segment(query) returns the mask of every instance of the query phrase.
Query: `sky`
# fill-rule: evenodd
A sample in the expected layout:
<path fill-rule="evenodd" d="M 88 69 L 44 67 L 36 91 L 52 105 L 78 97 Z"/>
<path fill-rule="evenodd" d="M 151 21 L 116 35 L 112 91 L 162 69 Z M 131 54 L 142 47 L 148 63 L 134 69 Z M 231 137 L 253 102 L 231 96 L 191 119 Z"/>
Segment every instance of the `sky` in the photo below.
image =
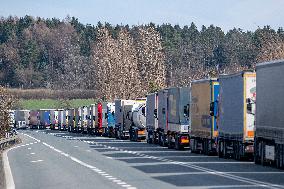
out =
<path fill-rule="evenodd" d="M 0 16 L 8 17 L 9 15 L 21 17 L 27 15 L 38 17 L 51 18 L 55 17 L 63 20 L 67 15 L 77 17 L 81 23 L 96 25 L 99 20 L 101 23 L 108 22 L 114 25 L 119 24 L 128 24 L 130 25 L 145 24 L 152 22 L 156 24 L 169 23 L 174 25 L 178 24 L 182 26 L 189 25 L 194 22 L 200 30 L 202 25 L 208 26 L 212 24 L 220 27 L 226 31 L 235 27 L 245 30 L 253 31 L 259 27 L 270 25 L 272 28 L 277 29 L 284 26 L 284 0 L 0 0 Z"/>

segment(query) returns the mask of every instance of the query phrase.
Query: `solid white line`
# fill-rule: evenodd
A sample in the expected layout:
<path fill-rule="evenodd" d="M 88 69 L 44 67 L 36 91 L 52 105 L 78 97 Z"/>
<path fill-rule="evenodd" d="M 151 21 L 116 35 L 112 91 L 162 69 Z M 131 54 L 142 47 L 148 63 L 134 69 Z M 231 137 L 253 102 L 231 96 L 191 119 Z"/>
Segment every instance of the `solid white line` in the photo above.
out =
<path fill-rule="evenodd" d="M 31 153 L 29 154 L 34 155 L 36 153 Z"/>
<path fill-rule="evenodd" d="M 13 177 L 10 166 L 7 153 L 11 150 L 15 148 L 11 148 L 9 149 L 4 151 L 3 154 L 4 171 L 5 174 L 6 186 L 7 189 L 15 189 L 15 185 L 14 182 Z"/>

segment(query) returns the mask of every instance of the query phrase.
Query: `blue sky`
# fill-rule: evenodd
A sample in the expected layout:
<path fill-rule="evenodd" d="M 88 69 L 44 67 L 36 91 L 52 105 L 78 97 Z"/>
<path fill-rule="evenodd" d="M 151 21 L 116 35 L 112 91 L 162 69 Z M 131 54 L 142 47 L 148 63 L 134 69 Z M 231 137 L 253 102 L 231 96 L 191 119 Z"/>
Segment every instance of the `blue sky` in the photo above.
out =
<path fill-rule="evenodd" d="M 0 16 L 6 17 L 10 15 L 17 16 L 22 16 L 26 15 L 37 16 L 48 18 L 56 17 L 62 19 L 68 15 L 77 17 L 81 23 L 95 24 L 99 21 L 104 22 L 108 22 L 112 24 L 126 24 L 133 25 L 153 22 L 157 24 L 166 23 L 188 25 L 193 21 L 199 28 L 203 25 L 208 26 L 212 24 L 219 26 L 226 31 L 235 27 L 245 30 L 254 30 L 258 27 L 262 27 L 265 25 L 269 25 L 276 29 L 280 27 L 284 27 L 284 0 L 44 0 L 0 0 Z"/>

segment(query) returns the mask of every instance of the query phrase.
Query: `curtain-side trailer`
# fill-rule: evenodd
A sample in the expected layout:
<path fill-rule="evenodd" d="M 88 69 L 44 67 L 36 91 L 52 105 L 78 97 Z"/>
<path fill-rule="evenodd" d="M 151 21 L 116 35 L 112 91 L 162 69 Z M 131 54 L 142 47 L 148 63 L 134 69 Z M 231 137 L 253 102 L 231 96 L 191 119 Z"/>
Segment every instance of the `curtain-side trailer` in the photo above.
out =
<path fill-rule="evenodd" d="M 107 129 L 108 137 L 114 138 L 115 136 L 114 127 L 115 129 L 115 103 L 107 103 Z"/>
<path fill-rule="evenodd" d="M 168 109 L 168 127 L 166 127 L 166 131 L 168 140 L 168 147 L 178 149 L 176 150 L 182 149 L 185 147 L 189 147 L 189 140 L 190 118 L 189 110 L 190 106 L 190 87 L 174 87 L 168 89 L 168 101 L 167 99 Z"/>
<path fill-rule="evenodd" d="M 191 121 L 190 142 L 191 152 L 196 152 L 205 154 L 209 155 L 210 154 L 217 154 L 217 141 L 218 133 L 216 119 L 218 108 L 217 110 L 219 91 L 219 82 L 215 79 L 205 79 L 203 80 L 196 80 L 191 83 L 191 105 L 190 109 L 191 117 Z"/>
<path fill-rule="evenodd" d="M 218 151 L 219 157 L 230 157 L 238 160 L 245 158 L 253 158 L 254 146 L 255 112 L 256 90 L 256 73 L 251 71 L 243 71 L 235 74 L 228 75 L 224 75 L 220 76 L 219 81 L 220 87 L 218 107 L 219 108 L 218 115 L 218 130 L 219 134 L 218 139 Z"/>
<path fill-rule="evenodd" d="M 284 60 L 278 60 L 278 61 L 263 63 L 257 65 L 256 68 L 257 100 L 256 105 L 256 124 L 255 147 L 255 163 L 265 165 L 263 164 L 275 165 L 279 168 L 284 168 L 284 118 L 283 114 L 284 108 L 284 102 L 283 98 L 284 92 L 284 77 L 283 73 L 284 69 Z"/>
<path fill-rule="evenodd" d="M 167 146 L 168 144 L 167 132 L 168 126 L 168 100 L 167 102 L 168 96 L 168 89 L 163 89 L 159 91 L 158 92 L 158 99 L 159 97 L 158 104 L 158 126 L 157 130 L 158 136 L 158 141 L 159 145 L 163 146 Z"/>

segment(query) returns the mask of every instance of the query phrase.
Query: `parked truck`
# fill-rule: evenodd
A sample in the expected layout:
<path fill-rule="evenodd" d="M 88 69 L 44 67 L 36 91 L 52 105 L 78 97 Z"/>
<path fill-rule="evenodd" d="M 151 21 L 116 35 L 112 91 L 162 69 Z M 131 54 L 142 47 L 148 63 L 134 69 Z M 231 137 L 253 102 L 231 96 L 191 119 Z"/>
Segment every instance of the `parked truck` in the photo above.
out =
<path fill-rule="evenodd" d="M 81 131 L 86 134 L 87 132 L 88 134 L 88 108 L 85 106 L 81 108 L 82 119 L 81 120 Z"/>
<path fill-rule="evenodd" d="M 81 124 L 82 114 L 82 110 L 79 106 L 79 108 L 75 108 L 75 116 L 74 127 L 73 125 L 74 129 L 74 132 L 78 132 L 77 133 L 81 132 Z"/>
<path fill-rule="evenodd" d="M 104 137 L 108 136 L 108 119 L 107 106 L 107 102 L 103 102 L 101 103 L 102 109 L 101 120 L 100 124 L 101 123 L 102 132 L 102 136 L 106 136 Z"/>
<path fill-rule="evenodd" d="M 168 123 L 165 131 L 167 134 L 168 148 L 174 148 L 178 150 L 182 149 L 185 147 L 189 147 L 189 139 L 190 119 L 189 115 L 190 101 L 190 87 L 174 87 L 168 89 L 168 103 L 167 101 L 168 107 Z"/>
<path fill-rule="evenodd" d="M 132 108 L 135 103 L 135 100 L 123 100 L 119 99 L 121 100 L 115 100 L 115 137 L 121 139 L 129 139 L 129 130 L 131 126 L 132 122 L 130 118 L 131 112 L 132 112 Z"/>
<path fill-rule="evenodd" d="M 191 152 L 195 152 L 202 153 L 207 155 L 212 154 L 217 154 L 217 141 L 218 133 L 216 120 L 218 109 L 219 84 L 218 79 L 205 79 L 203 80 L 196 80 L 191 83 L 191 107 L 190 105 L 191 121 L 190 142 Z"/>
<path fill-rule="evenodd" d="M 115 129 L 115 103 L 107 103 L 107 129 L 106 133 L 107 131 L 107 136 L 111 138 L 114 138 L 115 136 L 114 127 Z"/>
<path fill-rule="evenodd" d="M 256 124 L 255 147 L 255 163 L 264 165 L 265 164 L 269 164 L 277 167 L 278 168 L 284 168 L 284 118 L 283 114 L 284 110 L 284 100 L 282 99 L 284 92 L 284 77 L 283 73 L 284 69 L 284 60 L 278 60 L 278 61 L 263 63 L 257 65 L 256 68 L 257 99 L 256 106 Z M 249 104 L 248 108 L 253 110 L 253 106 Z"/>
<path fill-rule="evenodd" d="M 130 117 L 132 122 L 132 124 L 129 130 L 129 136 L 131 141 L 141 141 L 146 139 L 146 99 L 137 99 L 135 103 L 132 108 Z"/>
<path fill-rule="evenodd" d="M 39 112 L 40 125 L 39 126 L 40 128 L 45 129 L 48 127 L 50 127 L 50 110 L 48 109 L 40 109 Z"/>
<path fill-rule="evenodd" d="M 75 109 L 71 108 L 73 109 L 68 109 L 68 131 L 70 132 L 74 132 L 75 130 L 74 124 L 75 122 Z"/>
<path fill-rule="evenodd" d="M 224 75 L 220 76 L 219 80 L 220 86 L 219 101 L 218 105 L 219 109 L 218 114 L 218 129 L 219 133 L 218 140 L 218 151 L 219 157 L 230 157 L 239 160 L 245 158 L 252 158 L 254 151 L 254 142 L 255 114 L 256 88 L 256 73 L 251 71 L 244 71 L 234 74 L 228 75 Z"/>
<path fill-rule="evenodd" d="M 18 129 L 26 129 L 28 127 L 29 123 L 29 112 L 31 111 L 27 110 L 15 110 L 14 112 L 15 128 Z"/>
<path fill-rule="evenodd" d="M 95 130 L 96 126 L 97 112 L 97 105 L 95 104 L 91 104 L 89 107 L 89 114 L 88 127 L 88 131 L 90 134 L 94 134 L 96 133 Z"/>
<path fill-rule="evenodd" d="M 32 129 L 38 129 L 39 127 L 40 122 L 39 117 L 39 111 L 37 110 L 31 110 L 29 114 L 29 127 Z"/>
<path fill-rule="evenodd" d="M 146 108 L 146 139 L 147 143 L 159 144 L 158 143 L 158 131 L 157 133 L 158 125 L 158 93 L 152 93 L 147 95 Z"/>
<path fill-rule="evenodd" d="M 158 126 L 157 130 L 158 136 L 158 141 L 159 145 L 163 146 L 167 146 L 168 144 L 167 132 L 168 124 L 168 89 L 163 89 L 159 91 L 158 92 L 158 99 L 159 97 L 158 104 Z"/>

